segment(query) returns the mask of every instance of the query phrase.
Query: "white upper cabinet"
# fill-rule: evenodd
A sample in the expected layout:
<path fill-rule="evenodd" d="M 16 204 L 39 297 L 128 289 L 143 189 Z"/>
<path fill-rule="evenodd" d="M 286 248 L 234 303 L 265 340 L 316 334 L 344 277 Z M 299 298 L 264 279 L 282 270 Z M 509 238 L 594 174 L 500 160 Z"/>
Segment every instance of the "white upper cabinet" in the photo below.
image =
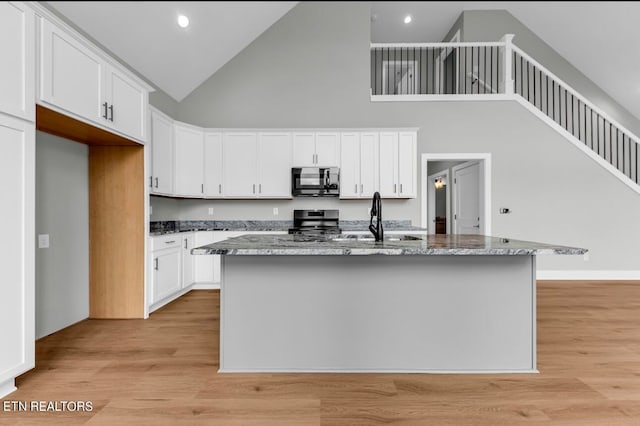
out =
<path fill-rule="evenodd" d="M 378 190 L 379 173 L 378 132 L 349 132 L 341 134 L 341 185 L 340 198 L 368 198 L 372 196 L 374 192 Z"/>
<path fill-rule="evenodd" d="M 258 189 L 257 184 L 257 167 L 258 163 L 257 148 L 257 133 L 251 132 L 226 132 L 223 136 L 223 163 L 225 166 L 223 169 L 223 196 L 231 198 L 256 198 Z"/>
<path fill-rule="evenodd" d="M 382 197 L 387 198 L 414 198 L 416 195 L 416 173 L 417 155 L 416 132 L 380 132 L 379 150 L 380 166 L 380 192 Z"/>
<path fill-rule="evenodd" d="M 147 136 L 145 131 L 148 101 L 148 88 L 110 63 L 102 54 L 92 48 L 78 36 L 72 34 L 44 18 L 40 18 L 40 83 L 39 102 L 80 119 L 140 141 L 145 141 Z"/>
<path fill-rule="evenodd" d="M 180 123 L 174 123 L 175 165 L 175 193 L 183 196 L 204 197 L 204 161 L 203 157 L 204 139 L 204 134 L 201 129 Z"/>
<path fill-rule="evenodd" d="M 311 132 L 307 133 L 297 133 L 293 133 L 293 167 L 314 167 L 316 158 L 315 134 Z"/>
<path fill-rule="evenodd" d="M 34 16 L 33 11 L 21 2 L 0 2 L 0 56 L 3 60 L 0 69 L 0 111 L 30 121 L 35 121 L 35 100 L 34 96 L 35 78 L 35 39 Z"/>
<path fill-rule="evenodd" d="M 340 135 L 336 132 L 295 132 L 293 135 L 293 167 L 337 167 L 340 163 L 339 159 L 340 155 Z"/>
<path fill-rule="evenodd" d="M 40 100 L 68 112 L 95 122 L 101 121 L 106 124 L 108 105 L 104 99 L 103 86 L 105 67 L 103 60 L 96 54 L 91 51 L 78 40 L 44 18 L 41 20 L 40 35 Z"/>
<path fill-rule="evenodd" d="M 339 163 L 340 144 L 339 133 L 335 132 L 325 132 L 321 133 L 316 133 L 316 166 L 329 167 L 338 167 Z"/>
<path fill-rule="evenodd" d="M 398 132 L 381 132 L 379 136 L 379 152 L 380 170 L 379 174 L 380 182 L 380 193 L 382 197 L 397 197 L 399 189 L 398 178 Z"/>
<path fill-rule="evenodd" d="M 258 160 L 259 164 L 258 175 L 258 197 L 275 198 L 291 198 L 292 137 L 290 133 L 284 132 L 279 133 L 275 132 L 264 132 L 259 134 L 258 145 Z"/>
<path fill-rule="evenodd" d="M 169 195 L 173 195 L 174 145 L 173 140 L 174 134 L 173 125 L 173 121 L 166 116 L 155 110 L 152 110 L 150 115 L 151 125 L 151 167 L 152 171 L 151 180 L 151 192 L 156 194 Z"/>
<path fill-rule="evenodd" d="M 107 67 L 106 90 L 106 94 L 105 101 L 108 106 L 108 125 L 121 132 L 131 136 L 139 140 L 146 140 L 146 130 L 145 119 L 148 101 L 148 92 L 141 87 L 124 74 L 112 67 Z"/>
<path fill-rule="evenodd" d="M 359 198 L 360 194 L 360 134 L 357 132 L 341 133 L 341 154 L 340 177 L 340 198 Z"/>
<path fill-rule="evenodd" d="M 205 197 L 214 198 L 221 198 L 223 194 L 222 190 L 223 184 L 223 150 L 222 133 L 218 132 L 206 132 L 204 135 L 204 189 Z"/>
<path fill-rule="evenodd" d="M 416 198 L 417 163 L 417 132 L 400 132 L 398 142 L 398 197 L 405 198 Z"/>

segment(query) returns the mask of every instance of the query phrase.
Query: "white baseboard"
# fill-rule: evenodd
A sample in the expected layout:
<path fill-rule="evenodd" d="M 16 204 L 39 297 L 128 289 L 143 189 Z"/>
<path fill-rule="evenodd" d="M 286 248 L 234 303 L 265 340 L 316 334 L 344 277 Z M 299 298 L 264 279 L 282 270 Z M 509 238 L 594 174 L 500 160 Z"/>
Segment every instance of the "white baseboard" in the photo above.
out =
<path fill-rule="evenodd" d="M 572 271 L 558 270 L 542 270 L 536 272 L 536 279 L 541 280 L 640 280 L 640 270 L 576 270 Z"/>
<path fill-rule="evenodd" d="M 1 383 L 0 384 L 0 398 L 3 398 L 13 392 L 17 390 L 16 386 L 15 385 L 15 379 L 10 379 L 6 381 Z"/>
<path fill-rule="evenodd" d="M 191 287 L 192 290 L 205 290 L 220 289 L 220 283 L 212 282 L 203 282 L 199 283 L 194 283 Z"/>

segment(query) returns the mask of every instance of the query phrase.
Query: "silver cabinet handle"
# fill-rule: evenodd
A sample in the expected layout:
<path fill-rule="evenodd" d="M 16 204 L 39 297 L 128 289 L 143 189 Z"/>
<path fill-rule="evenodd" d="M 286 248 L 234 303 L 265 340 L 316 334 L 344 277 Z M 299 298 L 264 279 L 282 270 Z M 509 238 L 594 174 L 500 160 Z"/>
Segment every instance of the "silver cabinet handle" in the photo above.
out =
<path fill-rule="evenodd" d="M 109 103 L 105 102 L 101 105 L 104 107 L 104 115 L 102 116 L 106 121 L 107 119 L 107 112 L 108 104 Z"/>
<path fill-rule="evenodd" d="M 154 177 L 150 176 L 150 187 L 153 188 L 153 178 Z"/>
<path fill-rule="evenodd" d="M 166 241 L 165 244 L 172 244 L 176 242 L 177 241 L 174 240 L 170 241 Z"/>
<path fill-rule="evenodd" d="M 261 193 L 261 184 L 259 184 L 259 193 Z"/>
<path fill-rule="evenodd" d="M 363 184 L 360 184 L 360 187 L 361 191 L 359 192 L 363 193 Z"/>
<path fill-rule="evenodd" d="M 185 237 L 184 242 L 184 248 L 187 249 L 188 249 L 187 243 L 187 239 Z"/>
<path fill-rule="evenodd" d="M 394 183 L 394 193 L 397 193 L 397 184 Z"/>
<path fill-rule="evenodd" d="M 400 187 L 400 193 L 403 193 L 403 185 L 401 182 Z"/>
<path fill-rule="evenodd" d="M 204 193 L 204 184 L 201 184 L 201 193 Z"/>
<path fill-rule="evenodd" d="M 256 186 L 257 185 L 253 184 L 253 192 L 255 195 L 256 191 Z"/>
<path fill-rule="evenodd" d="M 157 270 L 159 269 L 158 262 L 158 258 L 155 258 L 154 261 L 154 269 Z"/>
<path fill-rule="evenodd" d="M 219 192 L 221 195 L 221 184 L 219 184 Z"/>
<path fill-rule="evenodd" d="M 357 190 L 358 184 L 355 184 L 354 193 L 358 194 L 357 193 L 358 191 Z"/>
<path fill-rule="evenodd" d="M 112 123 L 114 120 L 113 115 L 114 117 L 114 111 L 113 104 L 109 106 L 110 114 L 110 119 L 109 119 Z"/>
<path fill-rule="evenodd" d="M 156 177 L 155 180 L 155 188 L 158 188 L 158 177 Z"/>

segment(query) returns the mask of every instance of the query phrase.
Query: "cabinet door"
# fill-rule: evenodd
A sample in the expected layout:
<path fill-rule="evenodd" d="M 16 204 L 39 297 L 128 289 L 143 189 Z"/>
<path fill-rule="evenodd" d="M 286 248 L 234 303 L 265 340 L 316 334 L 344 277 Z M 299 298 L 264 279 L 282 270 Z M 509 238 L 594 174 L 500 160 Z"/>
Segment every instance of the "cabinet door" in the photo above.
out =
<path fill-rule="evenodd" d="M 223 178 L 224 182 L 223 193 L 225 197 L 236 198 L 253 198 L 257 196 L 257 133 L 225 133 L 223 137 L 223 162 L 225 165 L 223 172 Z"/>
<path fill-rule="evenodd" d="M 222 133 L 207 132 L 204 136 L 204 192 L 206 197 L 217 198 L 222 198 L 223 174 L 223 152 Z"/>
<path fill-rule="evenodd" d="M 399 134 L 398 149 L 398 167 L 399 197 L 412 198 L 416 198 L 417 156 L 417 136 L 416 132 L 402 132 Z"/>
<path fill-rule="evenodd" d="M 2 193 L 3 207 L 0 211 L 0 220 L 5 224 L 0 251 L 0 323 L 3 324 L 0 355 L 0 384 L 11 379 L 34 367 L 35 336 L 34 303 L 35 297 L 35 179 L 35 132 L 33 123 L 0 114 L 0 140 L 2 144 L 2 155 L 0 155 L 0 180 L 4 183 Z"/>
<path fill-rule="evenodd" d="M 173 123 L 169 119 L 158 113 L 152 110 L 151 117 L 151 137 L 152 159 L 152 185 L 151 192 L 156 194 L 173 195 Z"/>
<path fill-rule="evenodd" d="M 379 190 L 382 197 L 397 197 L 399 191 L 398 180 L 398 133 L 394 132 L 381 132 L 379 136 L 379 161 L 380 165 L 379 170 L 379 179 L 380 183 Z"/>
<path fill-rule="evenodd" d="M 315 137 L 315 133 L 293 133 L 293 167 L 314 167 L 316 164 Z"/>
<path fill-rule="evenodd" d="M 20 2 L 0 2 L 0 56 L 3 60 L 0 69 L 0 111 L 31 121 L 35 119 L 34 95 L 35 79 L 35 40 L 34 17 L 33 11 Z"/>
<path fill-rule="evenodd" d="M 182 236 L 182 283 L 181 288 L 184 288 L 194 283 L 195 279 L 195 256 L 191 255 L 190 250 L 195 247 L 194 242 L 195 239 L 193 234 L 187 234 Z"/>
<path fill-rule="evenodd" d="M 142 141 L 146 140 L 146 110 L 148 102 L 148 96 L 146 91 L 128 77 L 111 67 L 108 66 L 106 80 L 106 99 L 108 103 L 108 111 L 107 125 L 122 133 Z"/>
<path fill-rule="evenodd" d="M 260 133 L 258 144 L 259 171 L 258 186 L 258 196 L 266 198 L 291 198 L 291 159 L 292 155 L 291 138 L 291 133 Z"/>
<path fill-rule="evenodd" d="M 361 133 L 360 138 L 360 197 L 371 197 L 374 192 L 378 190 L 379 168 L 379 146 L 378 133 L 372 132 Z"/>
<path fill-rule="evenodd" d="M 203 196 L 204 190 L 204 180 L 203 139 L 203 132 L 194 128 L 185 126 L 178 124 L 174 124 L 175 180 L 175 191 L 176 195 L 185 196 Z"/>
<path fill-rule="evenodd" d="M 331 132 L 332 133 L 316 133 L 316 165 L 324 167 L 336 167 L 340 164 L 339 157 L 340 152 L 339 149 L 339 134 Z"/>
<path fill-rule="evenodd" d="M 340 191 L 340 198 L 358 198 L 360 193 L 360 135 L 356 132 L 351 133 L 342 133 L 341 136 Z"/>
<path fill-rule="evenodd" d="M 153 255 L 153 275 L 154 273 L 153 282 L 154 286 L 153 297 L 153 304 L 167 297 L 181 289 L 181 273 L 180 269 L 181 257 L 181 248 L 175 248 L 154 252 Z"/>
<path fill-rule="evenodd" d="M 219 279 L 214 279 L 214 264 L 220 262 L 220 255 L 196 255 L 195 257 L 195 283 L 208 283 L 219 282 Z M 198 247 L 209 244 L 214 242 L 215 234 L 219 231 L 204 231 L 195 233 L 195 240 L 194 247 Z"/>
<path fill-rule="evenodd" d="M 52 24 L 47 19 L 42 19 L 40 53 L 40 99 L 45 102 L 81 117 L 106 126 L 106 100 L 103 94 L 104 64 L 100 58 L 77 40 Z"/>

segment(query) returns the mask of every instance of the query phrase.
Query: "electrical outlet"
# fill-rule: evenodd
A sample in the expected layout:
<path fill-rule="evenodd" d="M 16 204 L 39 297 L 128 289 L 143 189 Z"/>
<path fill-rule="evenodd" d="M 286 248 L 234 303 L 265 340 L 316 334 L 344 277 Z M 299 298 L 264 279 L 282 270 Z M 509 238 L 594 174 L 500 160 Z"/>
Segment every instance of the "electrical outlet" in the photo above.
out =
<path fill-rule="evenodd" d="M 50 245 L 49 234 L 39 234 L 38 237 L 38 248 L 49 248 Z"/>
<path fill-rule="evenodd" d="M 153 213 L 153 206 L 149 206 L 149 215 L 152 215 Z"/>
<path fill-rule="evenodd" d="M 215 208 L 212 207 L 208 208 L 208 215 L 211 215 L 211 217 L 214 213 L 214 209 Z"/>
<path fill-rule="evenodd" d="M 276 207 L 274 207 L 273 210 L 273 215 L 275 216 L 279 215 L 279 209 Z"/>

